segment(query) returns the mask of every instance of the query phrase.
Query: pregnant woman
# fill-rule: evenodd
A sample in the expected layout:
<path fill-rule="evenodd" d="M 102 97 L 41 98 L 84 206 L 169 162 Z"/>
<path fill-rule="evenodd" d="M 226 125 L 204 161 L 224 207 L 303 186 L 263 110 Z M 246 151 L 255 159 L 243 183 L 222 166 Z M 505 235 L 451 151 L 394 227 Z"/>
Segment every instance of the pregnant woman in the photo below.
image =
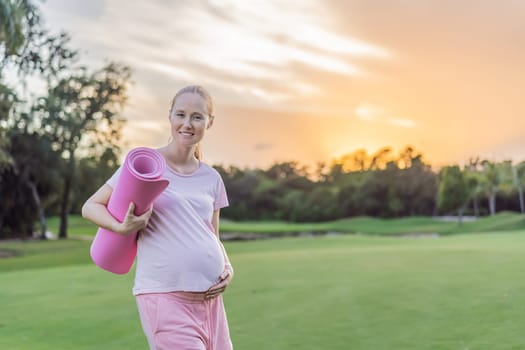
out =
<path fill-rule="evenodd" d="M 233 277 L 233 269 L 219 237 L 219 210 L 229 204 L 224 184 L 216 170 L 201 161 L 199 143 L 214 122 L 212 98 L 202 86 L 193 85 L 182 88 L 173 99 L 169 113 L 171 136 L 168 145 L 157 150 L 165 157 L 167 165 L 163 176 L 171 182 L 164 192 L 155 200 L 151 209 L 138 217 L 133 214 L 134 204 L 130 203 L 125 219 L 120 223 L 109 213 L 106 206 L 119 177 L 120 169 L 95 193 L 87 200 L 82 209 L 82 216 L 99 226 L 124 235 L 139 231 L 136 272 L 133 290 L 137 303 L 143 329 L 151 349 L 161 350 L 208 349 L 221 350 L 232 349 L 226 315 L 221 295 Z"/>

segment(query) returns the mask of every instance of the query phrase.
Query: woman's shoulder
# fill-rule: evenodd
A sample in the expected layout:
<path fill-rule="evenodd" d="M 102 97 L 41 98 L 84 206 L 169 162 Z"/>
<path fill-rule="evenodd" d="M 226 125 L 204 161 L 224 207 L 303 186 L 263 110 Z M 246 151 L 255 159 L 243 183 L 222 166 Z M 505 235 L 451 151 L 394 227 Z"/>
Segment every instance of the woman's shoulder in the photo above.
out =
<path fill-rule="evenodd" d="M 220 178 L 220 173 L 212 166 L 202 161 L 200 163 L 201 170 L 204 172 L 212 174 L 215 176 L 219 176 Z"/>

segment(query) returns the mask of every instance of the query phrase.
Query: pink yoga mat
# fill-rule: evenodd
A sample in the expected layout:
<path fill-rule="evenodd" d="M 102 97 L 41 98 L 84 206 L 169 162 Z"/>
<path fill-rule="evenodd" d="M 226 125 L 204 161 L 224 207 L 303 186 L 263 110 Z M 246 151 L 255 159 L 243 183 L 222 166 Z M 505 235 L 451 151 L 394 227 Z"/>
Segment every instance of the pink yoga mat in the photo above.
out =
<path fill-rule="evenodd" d="M 117 184 L 114 189 L 107 205 L 108 211 L 121 223 L 126 216 L 130 201 L 135 204 L 134 215 L 141 215 L 149 209 L 155 199 L 168 185 L 169 181 L 162 178 L 166 164 L 164 157 L 155 150 L 144 147 L 139 147 L 130 151 L 126 157 Z M 137 233 L 122 235 L 103 228 L 99 228 L 90 249 L 91 256 L 96 265 L 108 271 L 118 274 L 124 274 L 128 272 L 133 264 L 137 249 Z"/>

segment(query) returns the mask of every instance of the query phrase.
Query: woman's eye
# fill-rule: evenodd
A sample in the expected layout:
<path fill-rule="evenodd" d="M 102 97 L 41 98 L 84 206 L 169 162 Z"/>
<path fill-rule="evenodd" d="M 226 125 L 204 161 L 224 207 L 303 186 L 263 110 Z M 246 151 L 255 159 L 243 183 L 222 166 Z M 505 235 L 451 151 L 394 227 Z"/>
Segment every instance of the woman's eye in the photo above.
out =
<path fill-rule="evenodd" d="M 192 117 L 197 120 L 201 120 L 203 117 L 199 115 L 196 115 Z"/>

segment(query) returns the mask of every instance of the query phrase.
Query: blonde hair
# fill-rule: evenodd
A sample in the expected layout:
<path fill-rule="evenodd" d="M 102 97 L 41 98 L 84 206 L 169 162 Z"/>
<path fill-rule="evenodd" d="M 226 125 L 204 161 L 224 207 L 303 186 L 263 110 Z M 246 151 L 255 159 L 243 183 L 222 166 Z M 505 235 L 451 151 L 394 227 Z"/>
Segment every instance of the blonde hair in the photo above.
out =
<path fill-rule="evenodd" d="M 179 90 L 175 95 L 172 100 L 171 105 L 169 112 L 169 116 L 171 119 L 172 110 L 173 112 L 173 107 L 178 97 L 185 93 L 196 93 L 202 97 L 205 100 L 209 118 L 213 118 L 213 101 L 211 96 L 207 90 L 203 87 L 199 85 L 188 85 Z M 197 144 L 194 155 L 198 160 L 202 160 L 202 154 L 200 144 Z"/>

